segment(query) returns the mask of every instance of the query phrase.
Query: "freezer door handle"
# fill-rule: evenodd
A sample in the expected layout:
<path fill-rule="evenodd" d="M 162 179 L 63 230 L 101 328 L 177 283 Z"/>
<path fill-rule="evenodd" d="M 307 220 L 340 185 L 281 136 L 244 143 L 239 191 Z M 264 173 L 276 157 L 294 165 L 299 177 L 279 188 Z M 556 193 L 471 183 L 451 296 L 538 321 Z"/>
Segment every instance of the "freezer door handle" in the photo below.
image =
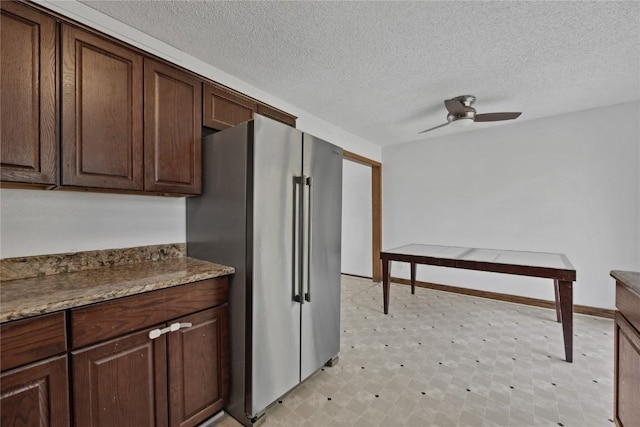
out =
<path fill-rule="evenodd" d="M 307 201 L 307 239 L 306 244 L 307 248 L 306 253 L 306 276 L 307 290 L 304 294 L 304 299 L 309 302 L 311 302 L 311 261 L 312 239 L 312 177 L 306 177 L 305 184 L 308 188 Z"/>
<path fill-rule="evenodd" d="M 293 300 L 301 304 L 304 304 L 303 289 L 303 258 L 301 252 L 304 242 L 303 229 L 304 225 L 303 221 L 304 215 L 304 196 L 305 176 L 296 176 L 294 179 L 293 226 L 293 252 L 292 256 L 293 260 L 292 288 Z"/>

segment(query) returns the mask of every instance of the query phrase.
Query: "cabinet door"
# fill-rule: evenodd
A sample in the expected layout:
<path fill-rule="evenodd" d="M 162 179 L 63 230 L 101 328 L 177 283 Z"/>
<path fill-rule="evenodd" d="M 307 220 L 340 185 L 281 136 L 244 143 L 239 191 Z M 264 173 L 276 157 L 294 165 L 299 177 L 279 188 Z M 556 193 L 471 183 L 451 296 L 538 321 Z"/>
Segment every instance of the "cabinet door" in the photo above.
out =
<path fill-rule="evenodd" d="M 75 425 L 82 426 L 105 427 L 109 426 L 118 427 L 150 427 L 167 425 L 166 341 L 166 336 L 162 335 L 154 340 L 148 338 L 149 329 L 81 350 L 73 351 L 72 356 L 73 384 Z"/>
<path fill-rule="evenodd" d="M 170 423 L 171 427 L 182 426 L 194 426 L 221 410 L 226 402 L 228 394 L 228 354 L 227 309 L 226 305 L 207 310 L 176 320 L 181 323 L 190 322 L 193 326 L 168 334 Z"/>
<path fill-rule="evenodd" d="M 62 107 L 62 184 L 66 185 L 131 190 L 143 190 L 143 137 L 142 132 L 143 96 L 143 65 L 142 56 L 122 46 L 82 30 L 62 24 L 62 69 L 63 78 Z"/>
<path fill-rule="evenodd" d="M 145 146 L 145 190 L 186 194 L 199 194 L 201 190 L 201 175 L 202 95 L 202 83 L 194 77 L 176 68 L 145 58 Z"/>
<path fill-rule="evenodd" d="M 43 426 L 58 427 L 69 426 L 68 382 L 67 367 L 67 356 L 61 356 L 2 373 L 0 380 L 0 404 L 1 422 L 1 427 L 30 426 L 36 427 Z"/>
<path fill-rule="evenodd" d="M 264 104 L 259 104 L 257 110 L 258 114 L 262 115 L 293 127 L 296 128 L 296 117 L 284 112 Z"/>
<path fill-rule="evenodd" d="M 0 5 L 1 9 L 0 34 L 0 64 L 0 95 L 1 163 L 1 180 L 26 183 L 47 184 L 55 184 L 57 176 L 56 119 L 56 25 L 54 19 L 29 7 L 9 1 L 1 1 Z"/>
<path fill-rule="evenodd" d="M 257 103 L 247 98 L 241 96 L 220 86 L 207 83 L 204 86 L 204 101 L 203 105 L 204 113 L 204 126 L 219 130 L 222 130 L 241 123 L 251 120 L 254 114 L 257 110 Z"/>

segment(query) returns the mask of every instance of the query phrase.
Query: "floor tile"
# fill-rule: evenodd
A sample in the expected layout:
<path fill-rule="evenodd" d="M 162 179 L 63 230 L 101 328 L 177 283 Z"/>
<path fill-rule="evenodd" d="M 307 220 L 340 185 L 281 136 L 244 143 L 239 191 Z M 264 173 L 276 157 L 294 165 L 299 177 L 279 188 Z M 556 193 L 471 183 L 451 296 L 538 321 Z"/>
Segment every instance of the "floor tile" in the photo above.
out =
<path fill-rule="evenodd" d="M 389 316 L 382 313 L 382 286 L 365 279 L 342 276 L 342 328 L 339 364 L 318 372 L 267 411 L 263 427 L 382 426 L 586 426 L 611 426 L 613 390 L 613 320 L 574 314 L 574 363 L 565 363 L 561 325 L 555 321 L 555 311 L 419 288 L 413 296 L 408 286 L 392 284 Z M 224 415 L 215 427 L 238 427 L 233 419 Z"/>

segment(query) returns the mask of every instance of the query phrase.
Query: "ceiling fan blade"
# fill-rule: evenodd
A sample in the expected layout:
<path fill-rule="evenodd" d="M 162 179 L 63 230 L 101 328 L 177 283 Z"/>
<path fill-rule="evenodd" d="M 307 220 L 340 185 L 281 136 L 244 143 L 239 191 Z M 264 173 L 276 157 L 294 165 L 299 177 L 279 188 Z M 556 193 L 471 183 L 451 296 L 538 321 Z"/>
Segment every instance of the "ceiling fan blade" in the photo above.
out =
<path fill-rule="evenodd" d="M 502 112 L 498 113 L 476 114 L 474 122 L 490 122 L 495 121 L 510 120 L 518 118 L 522 113 L 520 112 Z"/>
<path fill-rule="evenodd" d="M 458 98 L 452 98 L 454 99 L 445 100 L 444 103 L 446 108 L 449 112 L 451 114 L 455 116 L 465 115 L 466 111 L 466 110 L 464 106 Z"/>
<path fill-rule="evenodd" d="M 418 133 L 421 134 L 430 131 L 446 126 L 450 124 L 449 122 L 448 122 L 441 125 L 436 126 L 420 132 Z"/>

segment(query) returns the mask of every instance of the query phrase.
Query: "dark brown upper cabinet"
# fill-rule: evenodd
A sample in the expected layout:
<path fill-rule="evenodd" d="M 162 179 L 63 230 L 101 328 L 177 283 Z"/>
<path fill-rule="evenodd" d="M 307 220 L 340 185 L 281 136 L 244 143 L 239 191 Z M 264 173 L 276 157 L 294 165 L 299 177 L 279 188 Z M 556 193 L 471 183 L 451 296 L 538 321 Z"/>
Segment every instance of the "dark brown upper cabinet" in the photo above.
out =
<path fill-rule="evenodd" d="M 296 126 L 296 117 L 238 93 L 221 85 L 209 82 L 204 84 L 203 89 L 203 96 L 204 126 L 218 130 L 222 130 L 235 125 L 251 120 L 255 112 L 270 118 L 294 127 Z"/>
<path fill-rule="evenodd" d="M 204 83 L 203 95 L 204 125 L 213 129 L 222 130 L 235 125 L 251 120 L 258 107 L 256 101 L 250 99 L 221 86 L 210 83 Z"/>
<path fill-rule="evenodd" d="M 0 80 L 1 104 L 0 108 L 1 150 L 1 180 L 7 182 L 52 185 L 57 181 L 56 102 L 56 23 L 53 18 L 22 4 L 2 0 L 0 4 L 1 11 L 0 32 L 0 43 L 2 47 L 0 55 Z"/>
<path fill-rule="evenodd" d="M 296 117 L 267 105 L 263 104 L 258 104 L 257 111 L 260 115 L 276 120 L 293 127 L 296 127 Z"/>
<path fill-rule="evenodd" d="M 145 132 L 144 144 L 145 156 L 145 191 L 172 192 L 186 194 L 199 194 L 201 190 L 201 182 L 202 92 L 202 82 L 191 75 L 176 68 L 145 58 L 145 110 L 144 114 Z"/>
<path fill-rule="evenodd" d="M 79 29 L 62 24 L 62 185 L 130 190 L 143 190 L 143 88 L 143 57 L 128 48 Z"/>

